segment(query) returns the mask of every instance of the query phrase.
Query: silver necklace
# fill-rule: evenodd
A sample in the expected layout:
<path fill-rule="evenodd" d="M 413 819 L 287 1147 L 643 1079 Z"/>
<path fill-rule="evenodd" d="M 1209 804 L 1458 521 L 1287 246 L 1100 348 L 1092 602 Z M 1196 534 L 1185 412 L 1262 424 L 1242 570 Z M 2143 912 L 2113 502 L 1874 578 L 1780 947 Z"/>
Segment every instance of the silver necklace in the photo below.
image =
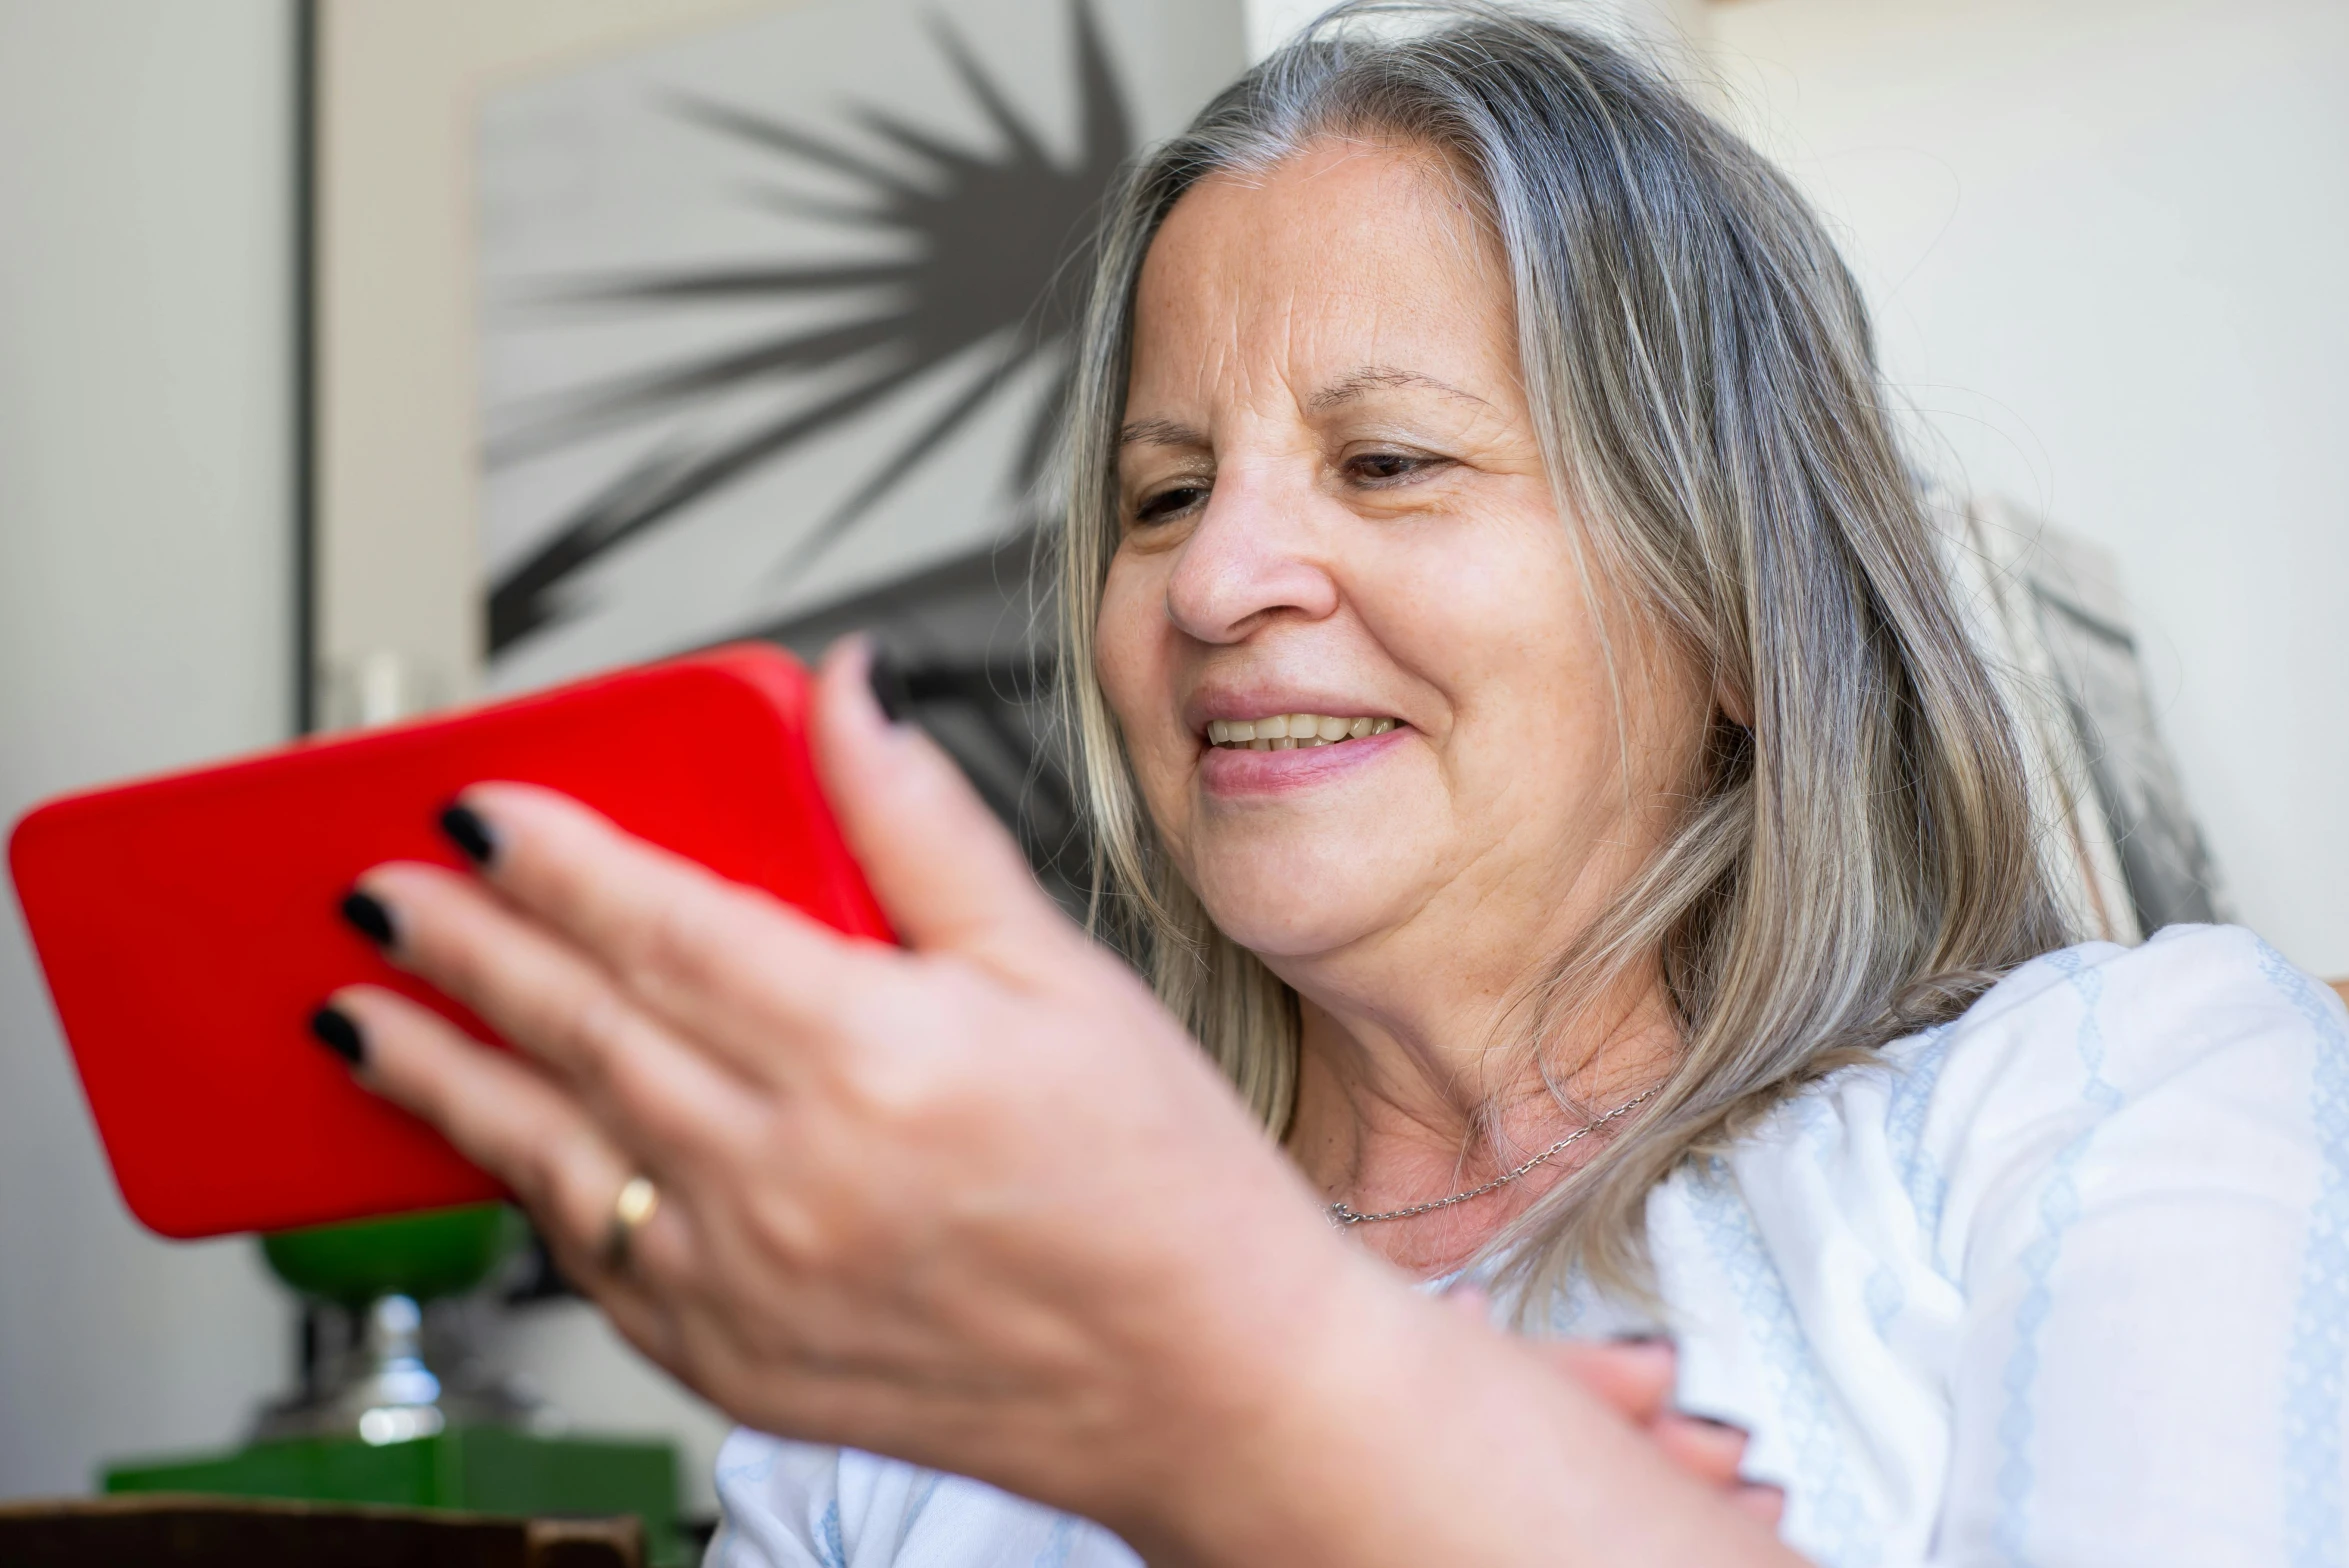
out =
<path fill-rule="evenodd" d="M 1340 1228 L 1417 1216 L 1481 1197 L 1517 1180 L 1554 1158 L 1579 1140 L 1622 1117 L 1657 1093 L 1660 1085 L 1646 1091 L 1570 1133 L 1520 1165 L 1481 1185 L 1446 1197 L 1395 1210 L 1369 1213 L 1358 1212 L 1342 1201 L 1328 1205 L 1326 1213 L 1333 1226 Z"/>

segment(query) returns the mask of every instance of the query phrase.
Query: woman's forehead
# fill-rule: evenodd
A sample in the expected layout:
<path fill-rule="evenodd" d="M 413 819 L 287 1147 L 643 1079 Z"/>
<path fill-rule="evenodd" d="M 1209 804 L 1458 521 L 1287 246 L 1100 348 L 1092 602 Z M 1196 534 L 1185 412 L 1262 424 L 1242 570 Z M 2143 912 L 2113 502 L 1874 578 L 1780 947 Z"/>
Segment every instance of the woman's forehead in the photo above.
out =
<path fill-rule="evenodd" d="M 1226 396 L 1276 380 L 1292 401 L 1327 403 L 1357 387 L 1366 367 L 1375 367 L 1385 387 L 1462 391 L 1478 396 L 1516 380 L 1513 314 L 1505 260 L 1451 171 L 1432 153 L 1406 145 L 1319 141 L 1263 171 L 1217 173 L 1184 194 L 1154 240 L 1138 287 L 1133 394 L 1139 400 Z"/>

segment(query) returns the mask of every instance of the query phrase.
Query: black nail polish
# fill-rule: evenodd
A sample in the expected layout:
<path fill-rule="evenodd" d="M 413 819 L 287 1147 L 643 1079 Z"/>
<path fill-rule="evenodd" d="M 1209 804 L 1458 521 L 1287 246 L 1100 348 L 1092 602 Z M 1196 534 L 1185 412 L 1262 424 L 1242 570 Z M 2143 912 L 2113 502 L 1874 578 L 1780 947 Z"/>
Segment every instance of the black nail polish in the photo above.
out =
<path fill-rule="evenodd" d="M 397 936 L 390 910 L 379 900 L 366 892 L 354 889 L 341 902 L 340 911 L 344 919 L 377 946 L 387 948 L 396 945 Z"/>
<path fill-rule="evenodd" d="M 480 815 L 461 803 L 454 803 L 445 808 L 440 815 L 439 823 L 445 835 L 478 867 L 487 868 L 495 861 L 498 850 L 496 838 L 489 825 Z"/>
<path fill-rule="evenodd" d="M 902 722 L 911 710 L 911 696 L 902 671 L 894 659 L 877 647 L 872 653 L 869 665 L 869 680 L 876 703 L 891 724 Z"/>
<path fill-rule="evenodd" d="M 354 1021 L 340 1009 L 330 1003 L 321 1005 L 310 1015 L 309 1026 L 313 1035 L 354 1069 L 364 1067 L 366 1054 L 365 1040 Z"/>

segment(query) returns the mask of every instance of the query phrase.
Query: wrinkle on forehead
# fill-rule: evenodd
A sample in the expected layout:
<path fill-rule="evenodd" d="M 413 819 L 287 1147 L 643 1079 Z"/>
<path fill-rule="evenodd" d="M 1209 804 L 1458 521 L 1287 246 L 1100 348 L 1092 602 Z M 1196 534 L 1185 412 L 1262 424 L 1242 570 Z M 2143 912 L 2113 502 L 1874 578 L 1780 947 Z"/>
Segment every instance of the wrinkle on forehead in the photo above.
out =
<path fill-rule="evenodd" d="M 1201 179 L 1195 189 L 1220 184 L 1259 191 L 1281 175 L 1309 184 L 1341 175 L 1366 157 L 1384 161 L 1389 176 L 1449 209 L 1452 222 L 1435 225 L 1461 264 L 1480 271 L 1498 259 L 1507 273 L 1500 228 L 1491 199 L 1479 180 L 1457 156 L 1424 139 L 1383 133 L 1333 130 L 1320 131 L 1283 155 L 1259 161 L 1228 165 Z"/>
<path fill-rule="evenodd" d="M 1130 443 L 1200 445 L 1191 423 L 1206 410 L 1188 406 L 1200 397 L 1320 413 L 1376 390 L 1416 388 L 1488 406 L 1486 394 L 1519 392 L 1513 291 L 1504 252 L 1459 170 L 1433 149 L 1404 141 L 1323 138 L 1266 167 L 1210 174 L 1179 201 L 1145 262 L 1136 347 L 1182 345 L 1179 364 L 1137 353 L 1129 394 L 1151 394 L 1125 436 Z M 1484 316 L 1492 328 L 1475 355 L 1463 355 L 1462 315 Z"/>

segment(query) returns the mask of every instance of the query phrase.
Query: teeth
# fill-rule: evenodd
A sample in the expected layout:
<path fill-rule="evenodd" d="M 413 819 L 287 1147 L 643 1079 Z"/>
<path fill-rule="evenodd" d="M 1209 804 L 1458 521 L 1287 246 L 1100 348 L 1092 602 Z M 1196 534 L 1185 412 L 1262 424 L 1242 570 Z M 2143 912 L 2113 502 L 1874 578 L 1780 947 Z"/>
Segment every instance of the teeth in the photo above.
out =
<path fill-rule="evenodd" d="M 1212 745 L 1262 751 L 1310 748 L 1387 733 L 1395 727 L 1397 720 L 1367 716 L 1337 716 L 1300 713 L 1274 715 L 1253 720 L 1212 720 L 1207 727 L 1207 737 Z"/>

